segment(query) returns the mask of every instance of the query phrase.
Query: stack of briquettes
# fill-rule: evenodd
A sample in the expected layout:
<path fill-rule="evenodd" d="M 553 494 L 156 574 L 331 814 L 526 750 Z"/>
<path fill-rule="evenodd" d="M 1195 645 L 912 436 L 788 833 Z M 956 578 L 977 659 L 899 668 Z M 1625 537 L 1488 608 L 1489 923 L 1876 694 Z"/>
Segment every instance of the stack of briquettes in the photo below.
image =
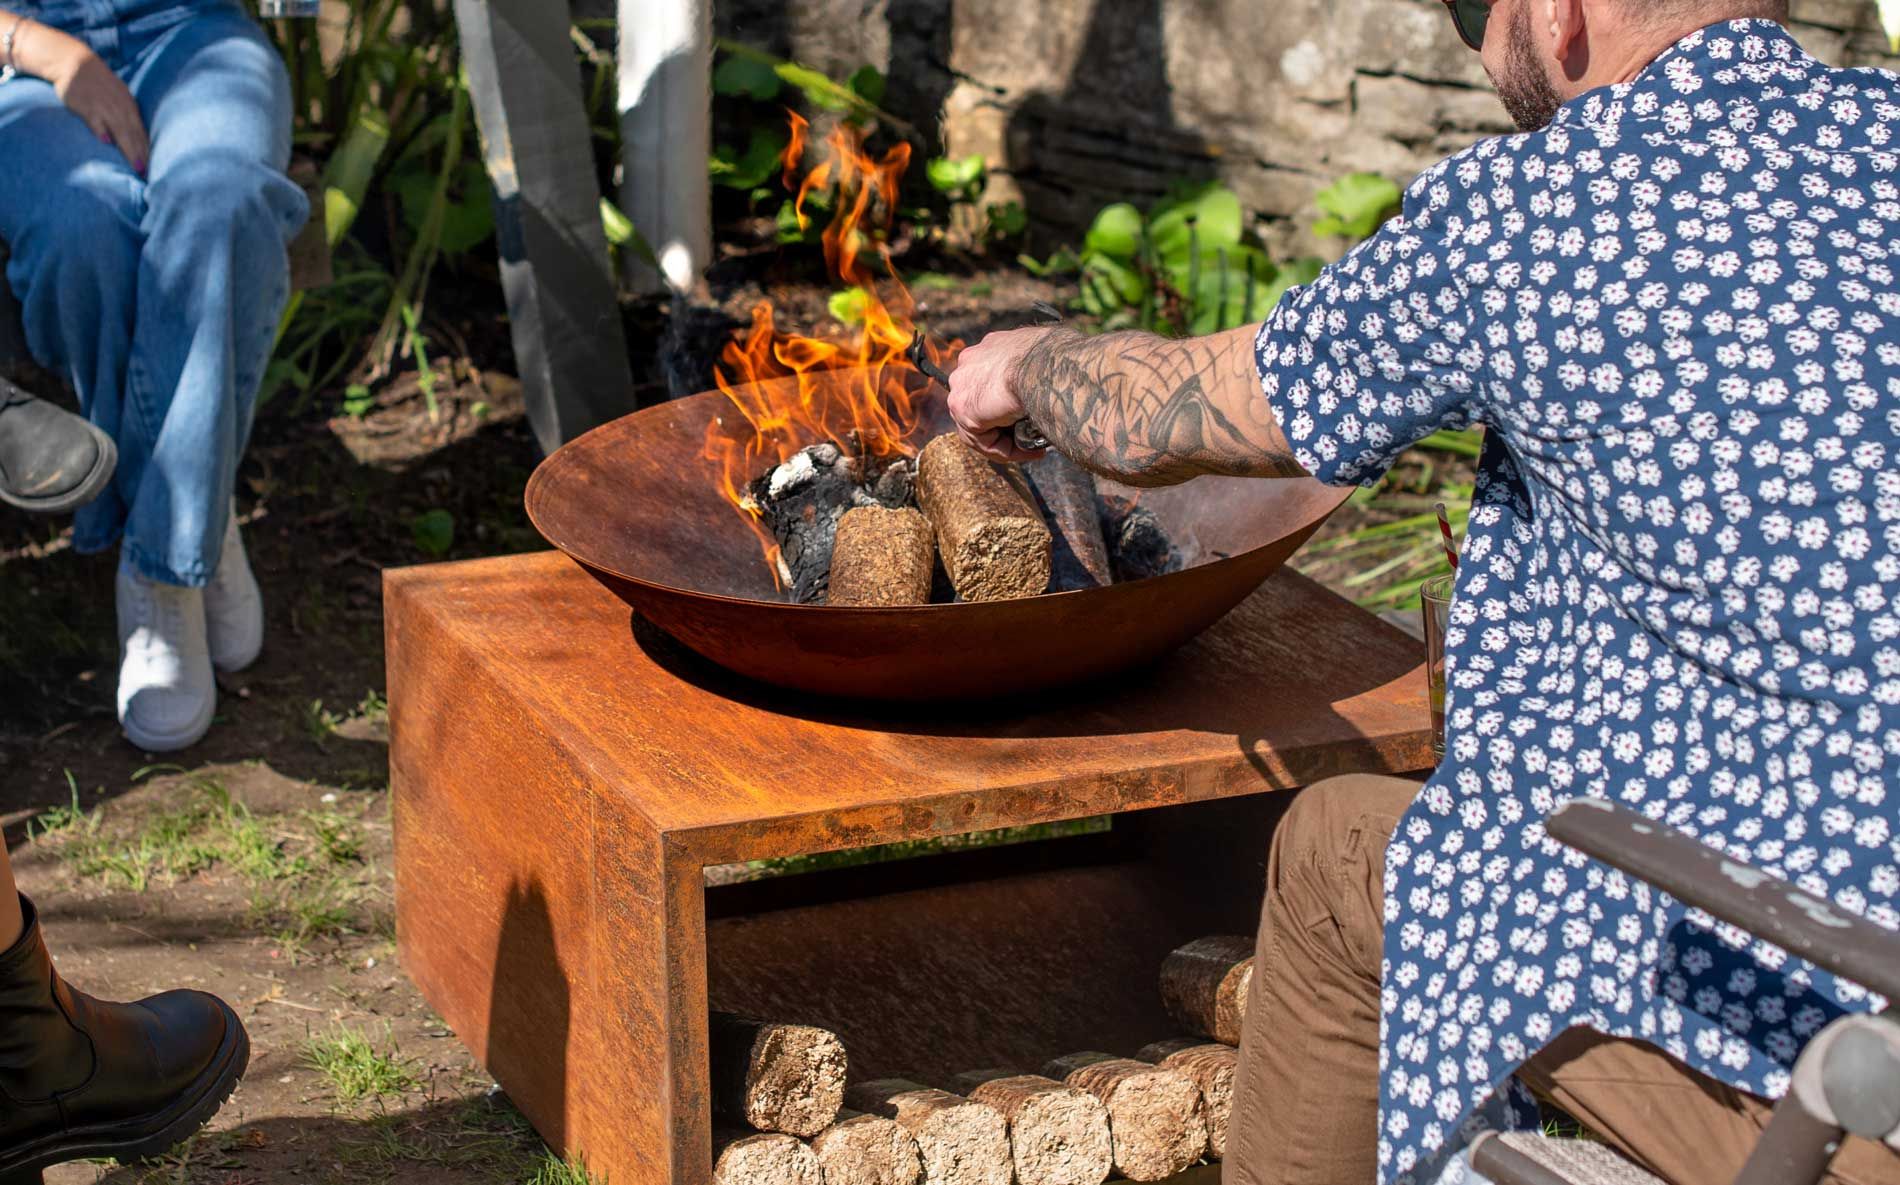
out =
<path fill-rule="evenodd" d="M 710 1029 L 716 1185 L 1096 1185 L 1110 1178 L 1158 1182 L 1225 1153 L 1239 1038 L 1252 972 L 1252 940 L 1223 936 L 1196 940 L 1170 954 L 1161 969 L 1160 990 L 1169 1015 L 1189 1035 L 1155 1042 L 1124 1058 L 1101 1052 L 1076 1052 L 1050 1059 L 1034 1073 L 1010 1067 L 971 1071 L 933 1085 L 904 1077 L 852 1080 L 844 1043 L 826 1028 L 713 1013 Z"/>

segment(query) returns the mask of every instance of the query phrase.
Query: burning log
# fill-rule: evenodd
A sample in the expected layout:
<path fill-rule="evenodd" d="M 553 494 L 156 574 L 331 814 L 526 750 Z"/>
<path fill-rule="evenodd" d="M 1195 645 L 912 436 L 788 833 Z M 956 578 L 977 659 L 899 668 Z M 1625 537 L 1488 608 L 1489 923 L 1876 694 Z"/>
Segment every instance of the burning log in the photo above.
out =
<path fill-rule="evenodd" d="M 1158 517 L 1150 509 L 1140 506 L 1135 500 L 1118 495 L 1104 494 L 1100 499 L 1099 507 L 1112 570 L 1117 581 L 1133 581 L 1180 570 L 1184 565 L 1182 556 L 1174 548 Z"/>
<path fill-rule="evenodd" d="M 922 1180 L 922 1165 L 914 1139 L 893 1119 L 845 1110 L 834 1124 L 813 1138 L 811 1147 L 822 1168 L 825 1185 L 915 1185 Z"/>
<path fill-rule="evenodd" d="M 1106 1179 L 1112 1166 L 1112 1145 L 1107 1110 L 1100 1100 L 1084 1091 L 1039 1075 L 1018 1075 L 994 1069 L 958 1075 L 957 1085 L 969 1098 L 995 1108 L 1006 1119 L 1018 1185 L 1097 1185 Z"/>
<path fill-rule="evenodd" d="M 1216 1043 L 1206 1043 L 1194 1038 L 1179 1038 L 1150 1044 L 1137 1052 L 1136 1059 L 1182 1072 L 1195 1081 L 1201 1091 L 1208 1130 L 1211 1158 L 1218 1160 L 1224 1157 L 1239 1052 L 1233 1047 Z"/>
<path fill-rule="evenodd" d="M 824 1185 L 822 1169 L 811 1148 L 792 1136 L 776 1133 L 761 1133 L 730 1129 L 715 1132 L 713 1185 Z"/>
<path fill-rule="evenodd" d="M 1113 578 L 1094 481 L 1090 474 L 1066 457 L 1052 450 L 1039 460 L 1023 467 L 1043 512 L 1052 535 L 1051 578 L 1050 591 L 1066 591 L 1109 585 Z"/>
<path fill-rule="evenodd" d="M 1031 503 L 1002 472 L 952 434 L 934 438 L 918 456 L 916 474 L 918 502 L 935 529 L 944 564 L 958 594 L 966 601 L 987 601 L 1039 595 L 1049 587 L 1052 535 Z"/>
<path fill-rule="evenodd" d="M 855 1109 L 894 1119 L 916 1141 L 926 1185 L 1010 1185 L 1012 1170 L 1007 1125 L 1002 1115 L 990 1106 L 902 1079 L 883 1079 L 854 1085 L 846 1091 L 847 1102 Z"/>
<path fill-rule="evenodd" d="M 1159 1181 L 1182 1171 L 1202 1158 L 1208 1139 L 1200 1092 L 1193 1080 L 1179 1071 L 1102 1053 L 1077 1053 L 1053 1060 L 1043 1073 L 1094 1095 L 1108 1110 L 1115 1170 L 1135 1181 Z"/>
<path fill-rule="evenodd" d="M 1159 978 L 1162 1000 L 1170 1016 L 1190 1032 L 1231 1046 L 1239 1045 L 1253 971 L 1254 939 L 1240 936 L 1216 936 L 1195 940 L 1172 952 L 1164 962 Z"/>
<path fill-rule="evenodd" d="M 832 442 L 806 447 L 750 484 L 745 505 L 757 512 L 779 545 L 780 574 L 796 602 L 810 604 L 822 601 L 827 590 L 838 521 L 851 508 L 879 504 L 861 485 L 861 465 Z"/>
<path fill-rule="evenodd" d="M 936 549 L 929 521 L 916 510 L 871 506 L 852 508 L 839 519 L 832 556 L 827 603 L 836 606 L 894 606 L 929 603 Z"/>
<path fill-rule="evenodd" d="M 709 1025 L 714 1109 L 760 1130 L 812 1137 L 833 1122 L 842 1104 L 847 1066 L 845 1048 L 837 1036 L 826 1030 L 809 1026 L 761 1022 L 715 1011 Z"/>

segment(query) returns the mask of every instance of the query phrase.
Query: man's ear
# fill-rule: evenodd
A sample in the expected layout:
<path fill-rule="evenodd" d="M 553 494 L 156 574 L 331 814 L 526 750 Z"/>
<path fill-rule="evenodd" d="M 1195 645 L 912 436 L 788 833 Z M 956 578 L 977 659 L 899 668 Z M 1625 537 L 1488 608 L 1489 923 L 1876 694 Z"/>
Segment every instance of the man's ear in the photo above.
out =
<path fill-rule="evenodd" d="M 1587 68 L 1589 55 L 1587 35 L 1586 0 L 1535 0 L 1540 18 L 1547 22 L 1552 54 L 1563 70 L 1564 75 L 1573 80 L 1580 78 Z"/>

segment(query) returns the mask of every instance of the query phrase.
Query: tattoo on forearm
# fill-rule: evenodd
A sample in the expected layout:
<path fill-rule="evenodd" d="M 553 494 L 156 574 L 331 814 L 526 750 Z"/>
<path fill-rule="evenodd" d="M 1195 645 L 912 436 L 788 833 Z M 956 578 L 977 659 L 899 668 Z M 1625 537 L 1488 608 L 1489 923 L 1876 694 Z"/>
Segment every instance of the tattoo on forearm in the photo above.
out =
<path fill-rule="evenodd" d="M 1086 468 L 1131 485 L 1170 485 L 1204 474 L 1302 476 L 1257 384 L 1250 333 L 1237 331 L 1206 338 L 1174 340 L 1135 331 L 1090 337 L 1073 330 L 1058 330 L 1034 344 L 1019 361 L 1013 384 L 1033 420 L 1054 445 Z"/>

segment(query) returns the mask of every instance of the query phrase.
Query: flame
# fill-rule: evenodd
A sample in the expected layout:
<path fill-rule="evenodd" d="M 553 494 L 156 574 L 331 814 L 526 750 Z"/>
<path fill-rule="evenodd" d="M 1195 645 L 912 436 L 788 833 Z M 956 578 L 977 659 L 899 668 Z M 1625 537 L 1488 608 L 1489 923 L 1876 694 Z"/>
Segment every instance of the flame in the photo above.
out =
<path fill-rule="evenodd" d="M 842 122 L 823 139 L 824 157 L 800 179 L 797 175 L 808 145 L 808 122 L 791 112 L 791 135 L 783 157 L 784 177 L 801 230 L 811 225 L 807 206 L 814 194 L 829 195 L 831 215 L 820 237 L 828 269 L 844 285 L 865 292 L 865 315 L 854 336 L 839 341 L 780 331 L 769 300 L 752 307 L 750 330 L 725 345 L 715 379 L 731 408 L 708 425 L 702 455 L 713 464 L 721 493 L 753 524 L 777 578 L 776 545 L 747 496 L 747 487 L 756 477 L 809 445 L 831 439 L 881 459 L 915 451 L 907 441 L 922 409 L 917 405 L 928 384 L 905 356 L 913 335 L 914 300 L 892 263 L 888 240 L 903 176 L 910 161 L 910 144 L 900 142 L 876 157 L 864 148 L 864 130 Z M 927 346 L 934 361 L 948 361 L 962 343 Z"/>

